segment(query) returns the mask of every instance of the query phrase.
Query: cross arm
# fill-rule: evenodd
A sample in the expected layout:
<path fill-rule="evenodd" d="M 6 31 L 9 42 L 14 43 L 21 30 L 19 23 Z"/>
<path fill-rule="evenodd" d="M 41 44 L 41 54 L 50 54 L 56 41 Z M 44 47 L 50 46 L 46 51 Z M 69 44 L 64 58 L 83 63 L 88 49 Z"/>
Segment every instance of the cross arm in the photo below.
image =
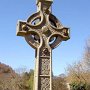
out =
<path fill-rule="evenodd" d="M 70 39 L 70 29 L 68 27 L 64 27 L 60 30 L 63 31 L 59 33 L 61 34 L 63 40 L 65 41 L 69 39 Z"/>
<path fill-rule="evenodd" d="M 38 31 L 33 28 L 32 27 L 28 22 L 22 21 L 18 21 L 17 28 L 17 30 L 16 35 L 19 36 L 23 36 L 29 45 L 36 49 L 37 48 L 40 46 L 40 42 L 42 41 L 40 35 Z"/>
<path fill-rule="evenodd" d="M 32 27 L 28 22 L 22 21 L 18 21 L 17 25 L 17 29 L 16 34 L 18 36 L 24 36 L 30 32 L 35 30 L 32 29 L 33 25 Z"/>
<path fill-rule="evenodd" d="M 18 21 L 17 25 L 17 29 L 16 34 L 18 36 L 23 36 L 27 33 L 28 27 L 26 27 L 26 22 L 24 21 Z"/>
<path fill-rule="evenodd" d="M 65 27 L 62 27 L 58 29 L 57 28 L 51 29 L 53 28 L 49 28 L 50 32 L 52 32 L 48 40 L 49 44 L 52 49 L 56 48 L 62 41 L 68 41 L 66 40 L 70 39 L 70 32 L 69 28 Z"/>
<path fill-rule="evenodd" d="M 60 28 L 56 28 L 51 26 L 50 28 L 49 26 L 49 30 L 53 33 L 52 34 L 51 36 L 55 35 L 57 38 L 58 36 L 62 38 L 62 41 L 68 41 L 66 40 L 70 39 L 70 29 L 67 27 L 65 27 L 61 26 Z"/>

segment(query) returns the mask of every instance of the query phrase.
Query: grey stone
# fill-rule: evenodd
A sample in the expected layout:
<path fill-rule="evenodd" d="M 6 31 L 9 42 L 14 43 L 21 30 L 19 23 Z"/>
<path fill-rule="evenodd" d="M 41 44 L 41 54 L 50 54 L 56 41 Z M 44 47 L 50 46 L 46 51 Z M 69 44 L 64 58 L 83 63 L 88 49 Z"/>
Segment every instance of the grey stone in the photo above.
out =
<path fill-rule="evenodd" d="M 34 83 L 33 90 L 52 90 L 52 50 L 58 46 L 61 42 L 61 41 L 65 41 L 69 39 L 70 38 L 69 33 L 69 28 L 63 26 L 56 17 L 52 14 L 51 9 L 51 7 L 53 0 L 37 0 L 37 12 L 29 17 L 27 20 L 28 21 L 19 21 L 17 25 L 17 36 L 23 36 L 28 44 L 33 48 L 36 50 L 36 54 L 35 59 L 36 57 L 35 64 L 34 81 Z"/>

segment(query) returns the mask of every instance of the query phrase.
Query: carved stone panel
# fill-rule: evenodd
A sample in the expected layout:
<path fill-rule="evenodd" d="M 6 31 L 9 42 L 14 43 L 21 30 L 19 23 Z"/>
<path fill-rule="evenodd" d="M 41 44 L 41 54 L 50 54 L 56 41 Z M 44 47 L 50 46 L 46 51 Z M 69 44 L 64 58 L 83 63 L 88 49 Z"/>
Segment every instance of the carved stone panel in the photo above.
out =
<path fill-rule="evenodd" d="M 40 52 L 40 56 L 43 56 L 41 57 L 46 56 L 50 56 L 50 53 L 48 49 L 49 48 L 43 47 Z"/>
<path fill-rule="evenodd" d="M 46 77 L 40 77 L 40 81 L 41 81 L 39 85 L 40 85 L 39 90 L 50 90 L 50 78 Z"/>
<path fill-rule="evenodd" d="M 46 58 L 41 58 L 40 61 L 40 75 L 50 75 L 50 59 Z"/>

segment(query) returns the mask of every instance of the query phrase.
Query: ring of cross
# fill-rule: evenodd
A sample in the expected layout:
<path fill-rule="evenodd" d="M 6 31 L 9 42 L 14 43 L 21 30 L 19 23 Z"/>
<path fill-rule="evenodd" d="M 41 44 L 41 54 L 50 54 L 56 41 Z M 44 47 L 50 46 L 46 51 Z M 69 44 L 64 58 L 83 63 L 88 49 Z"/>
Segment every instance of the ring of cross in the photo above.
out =
<path fill-rule="evenodd" d="M 27 19 L 27 22 L 19 21 L 18 26 L 19 29 L 17 30 L 19 30 L 18 35 L 24 36 L 25 38 L 25 39 L 29 45 L 36 49 L 37 48 L 41 47 L 43 43 L 47 46 L 53 49 L 59 45 L 62 40 L 66 40 L 69 39 L 69 32 L 68 28 L 62 26 L 62 25 L 54 15 L 50 13 L 49 14 L 43 13 L 41 12 L 43 11 L 40 11 L 36 13 L 31 16 Z"/>

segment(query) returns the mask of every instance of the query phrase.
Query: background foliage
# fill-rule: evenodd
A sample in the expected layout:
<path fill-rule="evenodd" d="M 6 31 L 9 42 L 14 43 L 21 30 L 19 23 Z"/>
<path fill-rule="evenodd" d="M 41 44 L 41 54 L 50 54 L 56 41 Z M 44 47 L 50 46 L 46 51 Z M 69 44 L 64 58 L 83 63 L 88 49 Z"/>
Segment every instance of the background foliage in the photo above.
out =
<path fill-rule="evenodd" d="M 58 76 L 53 76 L 53 90 L 90 90 L 90 38 L 88 41 L 87 39 L 86 46 L 86 47 L 83 55 L 81 60 L 78 61 L 80 62 L 76 62 L 71 65 L 68 65 L 67 68 L 66 76 L 65 74 L 61 74 Z M 31 69 L 29 72 L 24 71 L 24 72 L 19 74 L 14 71 L 11 67 L 2 63 L 0 63 L 0 90 L 33 90 L 33 86 L 34 74 L 34 70 Z"/>

